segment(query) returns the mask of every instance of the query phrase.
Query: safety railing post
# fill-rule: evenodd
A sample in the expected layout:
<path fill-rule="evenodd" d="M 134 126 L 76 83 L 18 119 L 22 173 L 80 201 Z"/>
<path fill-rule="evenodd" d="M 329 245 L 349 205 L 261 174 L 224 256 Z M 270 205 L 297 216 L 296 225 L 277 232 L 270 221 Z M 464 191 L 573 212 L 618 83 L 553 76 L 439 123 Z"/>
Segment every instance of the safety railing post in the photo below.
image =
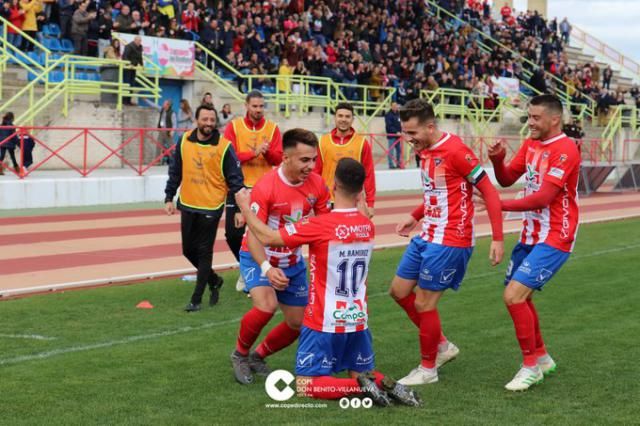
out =
<path fill-rule="evenodd" d="M 82 176 L 85 177 L 87 176 L 87 167 L 88 145 L 88 130 L 86 127 L 83 131 L 83 171 Z"/>
<path fill-rule="evenodd" d="M 116 107 L 118 111 L 122 111 L 123 97 L 124 81 L 124 77 L 123 62 L 118 63 L 118 83 L 116 87 L 117 87 L 117 105 Z"/>
<path fill-rule="evenodd" d="M 138 171 L 138 175 L 142 175 L 144 156 L 144 133 L 145 133 L 143 129 L 139 129 L 139 137 L 140 141 L 139 146 L 139 158 L 138 165 L 139 163 Z"/>
<path fill-rule="evenodd" d="M 20 145 L 20 161 L 18 175 L 19 179 L 23 179 L 25 176 L 24 169 L 24 129 L 20 126 L 17 130 L 17 131 L 19 135 Z"/>

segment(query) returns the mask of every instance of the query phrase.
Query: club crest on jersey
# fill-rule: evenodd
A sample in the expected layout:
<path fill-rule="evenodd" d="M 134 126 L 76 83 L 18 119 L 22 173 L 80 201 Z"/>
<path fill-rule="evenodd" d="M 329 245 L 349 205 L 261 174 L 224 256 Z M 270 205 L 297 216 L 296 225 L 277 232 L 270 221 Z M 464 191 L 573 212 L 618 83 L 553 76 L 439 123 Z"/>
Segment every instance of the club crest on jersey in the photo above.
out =
<path fill-rule="evenodd" d="M 434 189 L 434 180 L 429 177 L 425 172 L 423 175 L 423 180 L 424 186 L 427 191 L 430 191 Z"/>
<path fill-rule="evenodd" d="M 338 225 L 335 229 L 337 239 L 338 238 L 342 240 L 346 239 L 350 235 L 350 231 L 348 227 L 346 225 L 340 224 L 342 225 Z"/>
<path fill-rule="evenodd" d="M 316 198 L 313 194 L 309 194 L 306 199 L 307 199 L 308 203 L 312 206 L 314 206 L 317 201 L 317 196 Z"/>
<path fill-rule="evenodd" d="M 469 162 L 470 164 L 473 160 L 473 156 L 472 158 L 471 154 L 466 154 L 465 156 L 465 160 Z"/>
<path fill-rule="evenodd" d="M 559 158 L 560 163 L 561 162 L 565 162 L 568 158 L 569 157 L 565 154 L 561 154 Z"/>
<path fill-rule="evenodd" d="M 542 155 L 543 160 L 544 159 L 548 158 L 550 154 L 549 151 L 544 151 Z"/>
<path fill-rule="evenodd" d="M 252 202 L 250 206 L 250 210 L 255 214 L 257 215 L 260 209 L 260 208 L 257 202 Z"/>
<path fill-rule="evenodd" d="M 435 166 L 438 167 L 443 161 L 443 159 L 441 158 L 435 158 L 434 161 Z"/>

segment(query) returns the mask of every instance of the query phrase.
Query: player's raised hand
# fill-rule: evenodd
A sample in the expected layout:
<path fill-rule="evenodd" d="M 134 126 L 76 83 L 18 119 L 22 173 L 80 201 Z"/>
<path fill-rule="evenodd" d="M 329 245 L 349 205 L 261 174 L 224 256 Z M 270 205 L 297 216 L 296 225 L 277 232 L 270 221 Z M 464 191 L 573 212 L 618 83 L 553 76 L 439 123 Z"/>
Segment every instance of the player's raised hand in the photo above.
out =
<path fill-rule="evenodd" d="M 266 276 L 273 287 L 277 290 L 283 290 L 287 287 L 289 282 L 289 278 L 285 275 L 282 269 L 273 267 L 267 271 Z"/>
<path fill-rule="evenodd" d="M 409 215 L 401 222 L 397 224 L 396 228 L 396 232 L 399 236 L 408 237 L 410 232 L 413 230 L 418 222 L 413 216 Z"/>
<path fill-rule="evenodd" d="M 487 152 L 490 160 L 494 163 L 502 163 L 506 156 L 506 147 L 504 141 L 500 140 L 494 144 L 490 145 Z"/>
<path fill-rule="evenodd" d="M 492 266 L 496 266 L 502 261 L 504 254 L 504 241 L 492 241 L 490 247 L 489 259 L 490 259 Z"/>
<path fill-rule="evenodd" d="M 239 191 L 235 193 L 235 199 L 236 203 L 241 210 L 248 210 L 250 205 L 250 192 L 247 188 L 243 188 Z"/>

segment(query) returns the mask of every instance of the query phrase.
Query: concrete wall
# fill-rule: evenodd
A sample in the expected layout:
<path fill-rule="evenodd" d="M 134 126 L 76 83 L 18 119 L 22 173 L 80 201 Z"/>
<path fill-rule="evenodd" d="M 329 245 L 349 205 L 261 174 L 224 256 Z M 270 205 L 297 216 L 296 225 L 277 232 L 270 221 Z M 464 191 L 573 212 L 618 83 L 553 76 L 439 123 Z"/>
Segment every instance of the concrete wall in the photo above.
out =
<path fill-rule="evenodd" d="M 20 180 L 0 180 L 0 210 L 78 206 L 101 205 L 148 202 L 157 202 L 161 207 L 164 197 L 164 190 L 167 178 L 166 174 L 161 170 L 157 170 L 152 174 L 145 176 L 110 176 L 66 178 L 35 178 Z M 377 191 L 420 190 L 420 171 L 416 168 L 403 170 L 382 170 L 376 171 Z M 488 174 L 495 184 L 493 169 L 487 169 Z M 54 175 L 55 171 L 48 174 Z"/>

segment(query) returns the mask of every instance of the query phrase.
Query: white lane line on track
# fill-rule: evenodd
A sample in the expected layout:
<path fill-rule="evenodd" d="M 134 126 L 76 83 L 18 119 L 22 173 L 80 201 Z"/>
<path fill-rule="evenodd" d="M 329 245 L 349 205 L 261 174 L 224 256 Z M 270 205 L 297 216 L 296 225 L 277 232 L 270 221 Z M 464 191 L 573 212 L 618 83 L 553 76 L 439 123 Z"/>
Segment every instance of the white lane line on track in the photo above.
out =
<path fill-rule="evenodd" d="M 0 338 L 19 339 L 44 340 L 42 341 L 46 341 L 55 340 L 58 338 L 54 337 L 51 337 L 33 334 L 4 334 L 0 333 Z"/>
<path fill-rule="evenodd" d="M 116 340 L 80 346 L 75 346 L 64 348 L 11 358 L 0 359 L 0 366 L 5 365 L 17 364 L 29 361 L 45 359 L 64 354 L 91 350 L 105 348 L 133 343 L 140 341 L 161 338 L 198 331 L 214 327 L 238 323 L 242 319 L 239 317 L 234 319 L 225 321 L 207 323 L 197 326 L 190 326 L 182 327 L 177 329 L 134 336 Z M 574 261 L 624 251 L 631 249 L 640 248 L 640 244 L 634 244 L 625 246 L 602 250 L 582 255 L 570 257 L 570 261 Z M 503 271 L 494 271 L 491 272 L 473 275 L 465 278 L 465 281 L 482 278 L 503 273 Z M 368 298 L 375 298 L 388 295 L 387 291 L 371 294 Z"/>

